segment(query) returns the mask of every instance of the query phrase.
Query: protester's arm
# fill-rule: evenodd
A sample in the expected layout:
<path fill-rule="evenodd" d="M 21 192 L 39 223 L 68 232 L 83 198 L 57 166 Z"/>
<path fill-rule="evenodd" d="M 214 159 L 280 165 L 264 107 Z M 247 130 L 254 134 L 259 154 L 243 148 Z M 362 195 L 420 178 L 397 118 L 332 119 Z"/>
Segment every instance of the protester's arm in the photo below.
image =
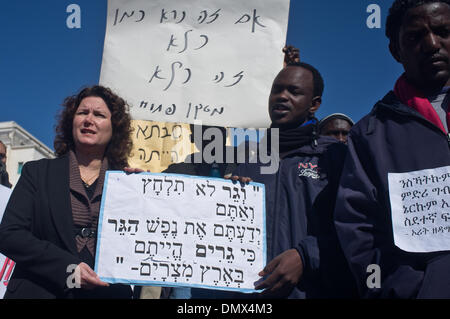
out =
<path fill-rule="evenodd" d="M 303 281 L 302 277 L 306 274 L 310 279 L 318 268 L 318 250 L 317 241 L 314 236 L 307 236 L 294 247 L 280 254 L 267 263 L 264 269 L 260 271 L 258 275 L 265 278 L 254 288 L 260 290 L 264 289 L 262 294 L 268 297 L 277 298 L 283 298 L 289 296 L 293 289 Z M 249 171 L 246 165 L 239 165 L 233 173 L 231 180 L 238 181 L 244 184 L 252 181 L 252 177 L 247 177 Z"/>
<path fill-rule="evenodd" d="M 317 284 L 317 280 L 320 263 L 320 257 L 319 248 L 318 244 L 317 237 L 313 236 L 307 236 L 295 247 L 302 261 L 302 277 L 298 279 L 297 285 L 301 290 L 305 290 L 308 286 Z"/>
<path fill-rule="evenodd" d="M 266 278 L 255 287 L 258 290 L 265 289 L 262 294 L 274 298 L 285 298 L 289 296 L 293 289 L 297 286 L 303 288 L 309 285 L 318 284 L 317 279 L 319 264 L 319 254 L 316 237 L 309 236 L 300 242 L 298 247 L 285 251 L 270 261 L 262 271 L 258 275 Z"/>
<path fill-rule="evenodd" d="M 356 281 L 360 296 L 364 297 L 401 298 L 411 298 L 416 296 L 422 284 L 424 273 L 413 266 L 408 258 L 394 246 L 393 241 L 389 207 L 386 202 L 384 194 L 379 194 L 380 186 L 380 178 L 374 168 L 372 161 L 376 156 L 372 154 L 366 144 L 367 140 L 362 139 L 360 133 L 351 132 L 348 142 L 349 148 L 341 178 L 337 197 L 335 213 L 335 222 L 338 238 Z M 381 288 L 369 288 L 367 284 L 369 275 L 373 274 L 368 265 L 380 266 L 380 272 Z M 376 284 L 376 278 L 372 276 L 369 280 L 369 285 Z"/>
<path fill-rule="evenodd" d="M 296 249 L 291 249 L 282 253 L 269 262 L 265 267 L 258 275 L 266 278 L 254 288 L 258 290 L 265 289 L 262 294 L 274 298 L 283 298 L 287 297 L 298 283 L 303 273 L 303 265 L 301 257 Z"/>
<path fill-rule="evenodd" d="M 319 250 L 316 235 L 315 226 L 308 225 L 308 235 L 297 242 L 292 244 L 291 249 L 286 250 L 268 262 L 264 270 L 258 275 L 265 277 L 263 282 L 256 289 L 267 289 L 262 293 L 268 297 L 279 298 L 283 298 L 288 297 L 297 285 L 302 290 L 308 289 L 310 284 L 315 284 L 319 266 Z M 285 204 L 291 207 L 291 213 L 296 214 L 294 203 Z M 282 189 L 281 192 L 289 193 L 289 189 Z M 314 214 L 311 212 L 305 212 L 308 216 Z M 281 184 L 280 187 L 289 187 L 285 184 Z M 279 218 L 278 222 L 283 223 Z M 287 219 L 285 222 L 290 223 Z"/>

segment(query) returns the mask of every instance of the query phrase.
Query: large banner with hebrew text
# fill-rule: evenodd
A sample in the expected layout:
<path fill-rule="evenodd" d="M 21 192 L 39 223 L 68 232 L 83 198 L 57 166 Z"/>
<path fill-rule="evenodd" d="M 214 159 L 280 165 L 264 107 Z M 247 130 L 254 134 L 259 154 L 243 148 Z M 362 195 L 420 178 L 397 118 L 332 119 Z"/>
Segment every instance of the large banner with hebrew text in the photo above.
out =
<path fill-rule="evenodd" d="M 283 65 L 282 49 L 285 44 L 289 11 L 289 0 L 191 0 L 187 1 L 171 0 L 108 0 L 107 24 L 100 80 L 100 84 L 110 87 L 130 103 L 132 119 L 166 122 L 193 123 L 200 120 L 203 124 L 231 127 L 268 127 L 270 122 L 266 108 L 272 82 Z"/>
<path fill-rule="evenodd" d="M 144 285 L 182 286 L 254 292 L 255 282 L 261 279 L 258 274 L 264 267 L 266 259 L 265 214 L 265 185 L 254 183 L 243 185 L 228 180 L 171 174 L 140 173 L 128 175 L 124 172 L 110 171 L 106 176 L 100 212 L 95 270 L 102 280 L 112 283 L 126 283 Z"/>

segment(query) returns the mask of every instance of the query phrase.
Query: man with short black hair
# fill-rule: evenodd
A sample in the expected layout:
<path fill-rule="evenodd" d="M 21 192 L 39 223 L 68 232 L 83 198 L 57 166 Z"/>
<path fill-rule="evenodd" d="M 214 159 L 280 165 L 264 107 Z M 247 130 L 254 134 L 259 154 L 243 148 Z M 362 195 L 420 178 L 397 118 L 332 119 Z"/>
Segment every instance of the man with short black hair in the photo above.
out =
<path fill-rule="evenodd" d="M 339 247 L 332 221 L 336 192 L 346 147 L 332 138 L 318 135 L 315 114 L 321 104 L 324 85 L 323 80 L 317 69 L 306 63 L 289 63 L 275 78 L 269 98 L 269 114 L 272 121 L 268 139 L 273 137 L 272 130 L 279 130 L 279 151 L 271 150 L 271 156 L 279 157 L 279 168 L 275 173 L 265 174 L 261 171 L 265 164 L 255 163 L 240 165 L 234 174 L 233 179 L 245 176 L 254 181 L 265 185 L 266 203 L 267 266 L 258 274 L 264 278 L 255 288 L 265 289 L 261 296 L 272 298 L 319 298 L 328 297 L 343 298 L 352 296 L 352 281 Z"/>
<path fill-rule="evenodd" d="M 9 176 L 6 169 L 7 149 L 5 144 L 1 141 L 0 142 L 0 184 L 9 188 L 13 187 L 9 181 Z"/>
<path fill-rule="evenodd" d="M 404 68 L 404 73 L 395 84 L 394 89 L 375 105 L 372 111 L 353 127 L 348 138 L 349 149 L 339 189 L 335 214 L 335 223 L 340 241 L 355 278 L 362 297 L 400 298 L 450 298 L 450 280 L 448 274 L 450 267 L 450 255 L 448 250 L 438 251 L 431 246 L 419 253 L 416 249 L 400 244 L 397 239 L 401 236 L 409 236 L 407 242 L 416 241 L 429 246 L 431 237 L 440 236 L 433 232 L 433 223 L 450 212 L 443 203 L 428 213 L 436 213 L 435 220 L 418 212 L 403 216 L 407 227 L 407 217 L 420 220 L 421 236 L 410 231 L 399 232 L 394 219 L 394 209 L 390 202 L 398 196 L 389 182 L 388 177 L 398 174 L 414 174 L 423 170 L 446 169 L 450 167 L 450 135 L 448 131 L 450 125 L 449 98 L 450 76 L 450 0 L 396 0 L 391 7 L 386 25 L 386 34 L 390 41 L 389 48 L 392 55 Z M 404 204 L 400 199 L 392 204 L 401 208 Z M 371 273 L 379 279 L 371 281 Z M 448 237 L 442 237 L 441 242 L 446 242 Z M 373 269 L 378 269 L 377 273 L 373 273 Z M 425 203 L 426 197 L 420 202 Z"/>

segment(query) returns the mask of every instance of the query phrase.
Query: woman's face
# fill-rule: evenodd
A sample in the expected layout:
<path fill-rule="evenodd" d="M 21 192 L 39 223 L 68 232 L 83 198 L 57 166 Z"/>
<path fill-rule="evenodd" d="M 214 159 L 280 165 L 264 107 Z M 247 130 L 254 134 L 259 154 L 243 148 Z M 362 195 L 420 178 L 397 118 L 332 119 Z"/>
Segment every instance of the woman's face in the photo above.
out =
<path fill-rule="evenodd" d="M 112 131 L 111 112 L 102 98 L 93 96 L 84 98 L 76 111 L 73 120 L 73 137 L 76 149 L 86 149 L 97 152 L 104 152 L 112 136 Z"/>

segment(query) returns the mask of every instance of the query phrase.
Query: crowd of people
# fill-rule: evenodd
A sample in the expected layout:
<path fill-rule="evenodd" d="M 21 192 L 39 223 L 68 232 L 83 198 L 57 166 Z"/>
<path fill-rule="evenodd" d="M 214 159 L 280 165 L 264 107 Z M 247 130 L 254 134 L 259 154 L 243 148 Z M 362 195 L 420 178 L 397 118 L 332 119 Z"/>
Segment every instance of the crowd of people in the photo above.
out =
<path fill-rule="evenodd" d="M 263 174 L 261 168 L 268 164 L 250 160 L 245 163 L 224 164 L 212 162 L 194 163 L 190 161 L 170 166 L 165 172 L 202 176 L 225 177 L 245 184 L 251 181 L 265 184 L 267 264 L 258 274 L 263 279 L 254 287 L 262 293 L 247 294 L 204 289 L 164 288 L 159 296 L 183 298 L 450 298 L 450 277 L 446 274 L 450 264 L 449 251 L 409 252 L 395 246 L 388 175 L 450 166 L 450 111 L 449 107 L 450 71 L 450 0 L 395 0 L 389 12 L 386 27 L 390 53 L 405 69 L 391 91 L 375 105 L 369 113 L 356 123 L 345 114 L 336 113 L 319 120 L 314 117 L 322 102 L 325 81 L 315 67 L 302 61 L 297 48 L 285 47 L 285 66 L 274 79 L 267 108 L 271 123 L 266 139 L 278 138 L 277 149 L 270 150 L 280 163 L 275 173 Z M 133 293 L 129 285 L 109 284 L 101 281 L 94 271 L 96 234 L 105 170 L 118 169 L 133 173 L 141 170 L 129 167 L 127 162 L 132 146 L 126 102 L 107 88 L 94 85 L 65 100 L 57 128 L 55 141 L 56 159 L 45 159 L 26 163 L 8 204 L 0 228 L 0 252 L 17 262 L 4 298 L 133 298 Z M 78 265 L 79 287 L 67 287 L 67 266 Z M 381 271 L 379 284 L 368 285 L 368 268 L 376 264 Z M 3 181 L 6 147 L 0 142 Z M 142 288 L 134 297 L 144 296 L 147 287 Z"/>

